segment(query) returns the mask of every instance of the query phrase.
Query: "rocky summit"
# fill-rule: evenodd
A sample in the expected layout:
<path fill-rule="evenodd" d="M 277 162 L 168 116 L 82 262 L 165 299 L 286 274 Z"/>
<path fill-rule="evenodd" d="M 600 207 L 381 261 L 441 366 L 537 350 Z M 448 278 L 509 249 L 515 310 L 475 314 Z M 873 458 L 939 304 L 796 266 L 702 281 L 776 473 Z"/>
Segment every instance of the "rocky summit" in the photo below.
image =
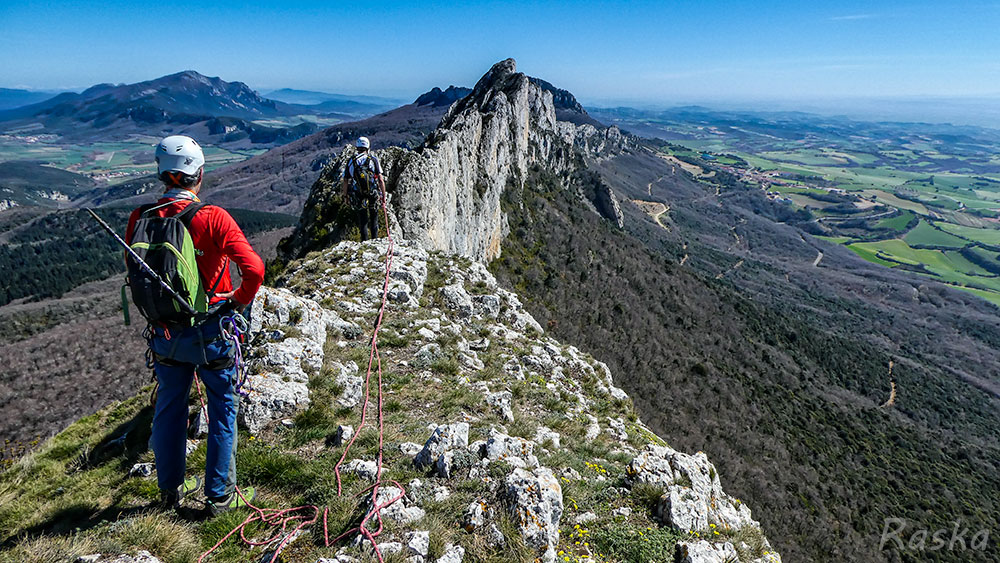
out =
<path fill-rule="evenodd" d="M 454 103 L 437 128 L 422 146 L 413 151 L 394 147 L 376 152 L 386 171 L 387 188 L 391 193 L 391 207 L 397 233 L 430 249 L 454 252 L 482 262 L 498 258 L 508 230 L 507 216 L 501 205 L 507 189 L 521 190 L 534 172 L 543 171 L 556 177 L 563 187 L 579 194 L 580 200 L 621 227 L 624 217 L 611 187 L 586 174 L 586 162 L 598 160 L 610 149 L 626 149 L 630 139 L 614 127 L 599 129 L 589 124 L 578 125 L 558 119 L 553 94 L 517 70 L 513 58 L 495 64 L 466 97 Z M 338 158 L 328 163 L 307 200 L 298 231 L 284 247 L 293 256 L 342 238 L 345 226 L 342 203 L 336 196 L 343 167 L 353 152 L 345 149 Z"/>

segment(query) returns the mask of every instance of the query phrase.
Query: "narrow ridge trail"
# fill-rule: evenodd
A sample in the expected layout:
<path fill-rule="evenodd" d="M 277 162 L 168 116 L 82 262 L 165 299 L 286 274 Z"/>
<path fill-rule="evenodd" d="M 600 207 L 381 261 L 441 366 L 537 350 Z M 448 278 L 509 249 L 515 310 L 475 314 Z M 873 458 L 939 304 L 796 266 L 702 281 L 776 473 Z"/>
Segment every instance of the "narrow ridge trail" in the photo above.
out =
<path fill-rule="evenodd" d="M 897 388 L 895 380 L 893 376 L 894 361 L 890 360 L 888 366 L 888 375 L 890 382 L 890 393 L 889 397 L 879 408 L 886 408 L 894 406 L 897 392 Z"/>

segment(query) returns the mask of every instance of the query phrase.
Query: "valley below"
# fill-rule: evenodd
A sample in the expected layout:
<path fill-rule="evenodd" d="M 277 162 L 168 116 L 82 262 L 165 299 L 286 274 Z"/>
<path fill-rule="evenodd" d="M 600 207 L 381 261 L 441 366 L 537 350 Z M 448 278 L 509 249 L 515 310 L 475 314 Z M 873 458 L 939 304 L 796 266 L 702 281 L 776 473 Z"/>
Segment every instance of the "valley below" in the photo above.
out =
<path fill-rule="evenodd" d="M 666 141 L 664 152 L 683 161 L 723 171 L 760 188 L 772 200 L 785 204 L 792 210 L 809 212 L 789 220 L 810 234 L 844 245 L 868 261 L 894 268 L 908 270 L 965 290 L 1000 306 L 1000 131 L 981 127 L 923 123 L 876 123 L 790 112 L 784 113 L 720 112 L 698 107 L 655 113 L 600 110 L 594 113 L 620 125 Z"/>

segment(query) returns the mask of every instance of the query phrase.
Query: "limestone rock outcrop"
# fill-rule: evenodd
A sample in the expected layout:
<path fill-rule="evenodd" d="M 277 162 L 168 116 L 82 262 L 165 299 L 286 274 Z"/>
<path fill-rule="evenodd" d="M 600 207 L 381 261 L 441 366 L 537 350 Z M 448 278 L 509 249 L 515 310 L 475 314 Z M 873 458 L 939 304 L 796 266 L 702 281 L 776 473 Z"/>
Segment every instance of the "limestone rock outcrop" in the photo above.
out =
<path fill-rule="evenodd" d="M 542 467 L 530 470 L 517 468 L 505 480 L 508 494 L 512 502 L 512 511 L 526 544 L 540 551 L 542 561 L 549 563 L 556 560 L 556 548 L 559 542 L 559 525 L 563 510 L 563 498 L 561 486 L 551 469 Z"/>
<path fill-rule="evenodd" d="M 745 526 L 760 526 L 752 518 L 750 510 L 746 505 L 724 493 L 716 470 L 702 451 L 692 455 L 679 452 L 665 446 L 650 445 L 633 459 L 629 466 L 629 477 L 631 482 L 657 485 L 666 490 L 655 510 L 663 522 L 681 531 L 701 530 L 710 527 L 720 527 L 726 529 L 739 529 Z"/>
<path fill-rule="evenodd" d="M 335 313 L 324 309 L 311 299 L 300 297 L 287 290 L 261 287 L 251 313 L 250 332 L 256 340 L 253 355 L 247 358 L 251 375 L 247 396 L 241 399 L 239 411 L 239 423 L 254 435 L 272 421 L 291 415 L 309 403 L 308 383 L 309 373 L 318 371 L 323 366 L 324 348 L 328 328 L 350 332 L 357 328 L 350 323 L 345 322 Z"/>
<path fill-rule="evenodd" d="M 501 242 L 509 231 L 503 200 L 506 190 L 522 190 L 526 182 L 543 176 L 576 194 L 595 212 L 622 228 L 625 220 L 616 193 L 596 176 L 585 173 L 587 161 L 599 160 L 608 153 L 628 150 L 631 140 L 615 127 L 597 128 L 589 117 L 578 124 L 558 119 L 553 93 L 563 96 L 558 89 L 518 72 L 513 58 L 496 63 L 478 82 L 471 93 L 453 104 L 438 127 L 416 151 L 394 148 L 376 151 L 384 170 L 387 185 L 390 231 L 418 243 L 425 248 L 459 254 L 485 263 L 501 255 Z M 301 256 L 307 251 L 336 241 L 349 229 L 339 195 L 341 173 L 353 149 L 347 148 L 328 164 L 311 192 L 297 230 L 283 248 L 287 257 Z"/>

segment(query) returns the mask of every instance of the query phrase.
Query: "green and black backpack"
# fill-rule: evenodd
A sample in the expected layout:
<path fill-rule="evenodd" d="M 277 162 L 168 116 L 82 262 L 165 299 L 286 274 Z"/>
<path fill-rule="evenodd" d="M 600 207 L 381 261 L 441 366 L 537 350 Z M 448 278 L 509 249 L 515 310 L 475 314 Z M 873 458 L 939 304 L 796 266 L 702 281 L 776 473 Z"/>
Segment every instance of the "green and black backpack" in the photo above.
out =
<path fill-rule="evenodd" d="M 215 290 L 228 268 L 224 268 L 209 292 L 205 291 L 196 260 L 196 252 L 189 229 L 192 218 L 206 203 L 192 202 L 175 216 L 161 217 L 149 212 L 161 206 L 149 205 L 141 207 L 139 217 L 134 226 L 130 246 L 163 280 L 199 313 L 207 312 L 210 294 Z M 133 258 L 127 254 L 128 282 L 134 303 L 142 315 L 150 324 L 169 327 L 189 327 L 193 325 L 194 318 L 180 307 L 171 295 L 155 280 L 145 273 Z"/>

